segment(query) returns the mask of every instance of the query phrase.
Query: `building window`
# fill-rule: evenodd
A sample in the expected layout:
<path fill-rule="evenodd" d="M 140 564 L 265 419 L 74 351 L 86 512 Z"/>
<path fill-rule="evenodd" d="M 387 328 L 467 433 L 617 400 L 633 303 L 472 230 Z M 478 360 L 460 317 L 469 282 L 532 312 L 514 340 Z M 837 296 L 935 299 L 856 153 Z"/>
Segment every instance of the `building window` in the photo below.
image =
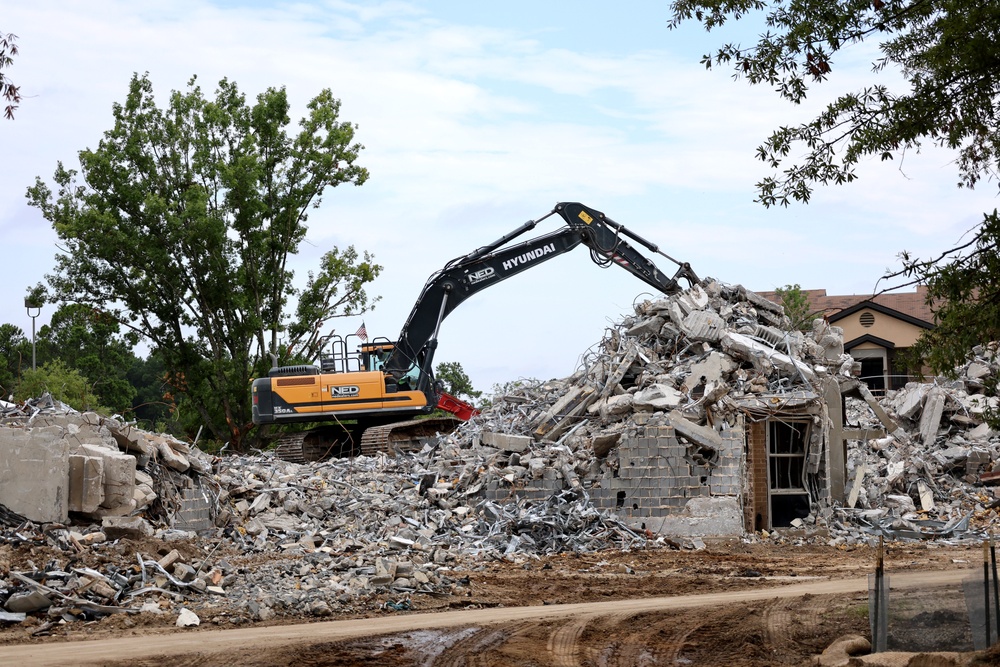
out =
<path fill-rule="evenodd" d="M 789 526 L 794 519 L 807 517 L 810 510 L 809 495 L 805 485 L 806 457 L 806 446 L 810 421 L 789 421 L 767 420 L 768 484 L 769 506 L 771 527 Z"/>
<path fill-rule="evenodd" d="M 867 311 L 861 314 L 859 318 L 860 325 L 866 328 L 869 328 L 873 326 L 875 321 L 874 315 L 871 312 Z"/>

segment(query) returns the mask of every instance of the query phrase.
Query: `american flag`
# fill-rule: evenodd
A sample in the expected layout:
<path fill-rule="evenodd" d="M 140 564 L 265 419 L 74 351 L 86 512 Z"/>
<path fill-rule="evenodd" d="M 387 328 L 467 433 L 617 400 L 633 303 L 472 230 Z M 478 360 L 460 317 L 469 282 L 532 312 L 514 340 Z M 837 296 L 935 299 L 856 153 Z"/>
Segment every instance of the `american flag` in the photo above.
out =
<path fill-rule="evenodd" d="M 364 341 L 368 340 L 367 330 L 364 321 L 357 331 L 355 335 Z"/>

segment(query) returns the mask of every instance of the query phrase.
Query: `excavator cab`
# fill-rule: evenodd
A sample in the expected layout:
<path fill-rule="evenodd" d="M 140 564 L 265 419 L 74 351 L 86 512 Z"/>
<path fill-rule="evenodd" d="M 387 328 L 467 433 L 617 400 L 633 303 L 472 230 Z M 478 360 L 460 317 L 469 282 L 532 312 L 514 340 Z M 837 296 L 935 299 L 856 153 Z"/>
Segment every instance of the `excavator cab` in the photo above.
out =
<path fill-rule="evenodd" d="M 384 370 L 386 361 L 390 352 L 394 348 L 394 344 L 390 342 L 380 343 L 375 341 L 361 345 L 361 353 L 363 360 L 363 366 L 370 370 L 375 370 L 379 371 Z"/>

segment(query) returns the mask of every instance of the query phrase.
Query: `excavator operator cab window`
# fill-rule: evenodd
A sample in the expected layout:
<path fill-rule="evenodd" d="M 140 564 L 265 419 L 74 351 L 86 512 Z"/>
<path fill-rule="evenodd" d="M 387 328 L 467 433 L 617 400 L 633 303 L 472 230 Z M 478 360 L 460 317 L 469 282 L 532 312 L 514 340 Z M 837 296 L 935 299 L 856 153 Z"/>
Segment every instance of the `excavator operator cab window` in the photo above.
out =
<path fill-rule="evenodd" d="M 413 364 L 399 380 L 399 384 L 409 390 L 414 390 L 417 388 L 421 372 L 417 364 Z"/>
<path fill-rule="evenodd" d="M 366 371 L 383 371 L 394 345 L 391 341 L 381 338 L 373 342 L 367 342 L 359 346 L 357 357 L 361 370 Z"/>

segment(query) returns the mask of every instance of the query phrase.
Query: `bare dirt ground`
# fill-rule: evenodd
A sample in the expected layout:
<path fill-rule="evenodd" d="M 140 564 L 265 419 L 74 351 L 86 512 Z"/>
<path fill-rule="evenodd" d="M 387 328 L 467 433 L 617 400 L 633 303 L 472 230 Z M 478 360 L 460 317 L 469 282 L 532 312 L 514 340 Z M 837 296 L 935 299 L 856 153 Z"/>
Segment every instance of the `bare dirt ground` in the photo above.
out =
<path fill-rule="evenodd" d="M 264 624 L 247 622 L 238 612 L 244 601 L 220 599 L 214 614 L 199 613 L 204 623 L 196 629 L 174 628 L 175 615 L 116 615 L 88 623 L 76 622 L 54 627 L 49 636 L 33 637 L 43 618 L 0 629 L 0 664 L 193 665 L 315 665 L 344 667 L 377 664 L 408 666 L 536 666 L 729 665 L 737 667 L 805 664 L 838 638 L 848 634 L 868 635 L 866 576 L 874 570 L 875 554 L 872 549 L 737 543 L 711 546 L 703 551 L 653 550 L 562 555 L 520 563 L 494 562 L 467 571 L 468 583 L 448 597 L 415 596 L 408 600 L 409 610 L 378 609 L 387 600 L 402 608 L 407 601 L 398 595 L 373 601 L 367 612 L 307 623 L 312 619 L 287 617 Z M 981 564 L 981 549 L 917 544 L 889 547 L 885 565 L 895 585 L 932 586 L 946 580 L 953 588 L 968 569 Z"/>

